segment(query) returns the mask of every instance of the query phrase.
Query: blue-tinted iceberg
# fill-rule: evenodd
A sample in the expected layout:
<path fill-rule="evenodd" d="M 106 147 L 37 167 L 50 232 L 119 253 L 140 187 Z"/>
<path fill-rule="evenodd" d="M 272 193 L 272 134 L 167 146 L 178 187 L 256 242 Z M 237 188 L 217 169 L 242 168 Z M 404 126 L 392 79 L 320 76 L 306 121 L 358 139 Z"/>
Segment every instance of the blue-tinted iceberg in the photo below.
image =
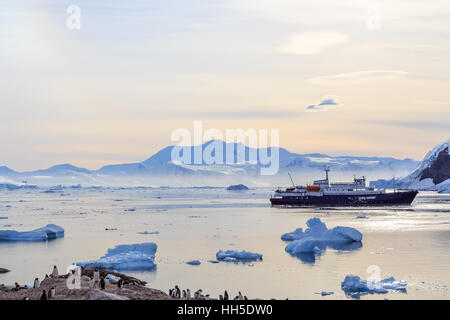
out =
<path fill-rule="evenodd" d="M 193 265 L 199 265 L 202 263 L 198 260 L 194 260 L 186 262 L 186 264 Z"/>
<path fill-rule="evenodd" d="M 285 250 L 292 255 L 296 256 L 301 260 L 308 263 L 313 263 L 315 260 L 314 254 L 320 254 L 321 250 L 324 250 L 328 247 L 338 250 L 353 250 L 358 249 L 362 246 L 361 242 L 362 238 L 362 233 L 353 228 L 339 226 L 329 229 L 326 226 L 319 218 L 312 218 L 307 221 L 307 228 L 304 232 L 301 227 L 292 232 L 283 234 L 280 238 L 285 241 L 293 241 L 286 246 Z"/>
<path fill-rule="evenodd" d="M 121 271 L 122 270 L 150 270 L 156 267 L 154 260 L 157 249 L 157 245 L 152 242 L 137 244 L 119 245 L 112 249 L 108 249 L 107 254 L 98 259 L 85 262 L 78 262 L 76 265 L 88 268 L 92 268 Z"/>
<path fill-rule="evenodd" d="M 47 226 L 30 231 L 22 232 L 17 231 L 13 230 L 0 230 L 0 241 L 28 241 L 32 242 L 46 241 L 58 238 L 64 237 L 64 230 L 62 227 L 52 224 L 48 224 Z"/>
<path fill-rule="evenodd" d="M 406 281 L 401 280 L 397 280 L 393 277 L 387 278 L 378 282 L 375 282 L 366 280 L 362 280 L 359 276 L 347 275 L 341 285 L 342 290 L 348 295 L 353 296 L 357 296 L 363 294 L 370 294 L 379 293 L 384 294 L 390 291 L 395 291 L 406 292 L 407 285 Z"/>
<path fill-rule="evenodd" d="M 245 250 L 241 251 L 228 250 L 224 251 L 220 250 L 216 253 L 216 259 L 220 261 L 231 262 L 244 261 L 255 261 L 262 260 L 262 254 L 244 251 Z"/>

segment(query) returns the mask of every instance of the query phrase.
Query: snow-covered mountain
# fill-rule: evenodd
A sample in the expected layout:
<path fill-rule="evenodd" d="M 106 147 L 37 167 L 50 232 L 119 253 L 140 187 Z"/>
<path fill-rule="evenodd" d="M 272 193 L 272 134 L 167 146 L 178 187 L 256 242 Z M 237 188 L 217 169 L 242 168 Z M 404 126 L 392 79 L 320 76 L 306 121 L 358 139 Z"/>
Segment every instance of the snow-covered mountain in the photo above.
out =
<path fill-rule="evenodd" d="M 434 147 L 430 152 L 429 151 L 423 160 L 411 173 L 397 181 L 396 186 L 405 189 L 430 190 L 437 191 L 441 193 L 450 193 L 450 138 Z M 392 180 L 380 180 L 372 184 L 377 187 L 393 187 L 394 184 Z"/>
<path fill-rule="evenodd" d="M 332 156 L 318 153 L 310 154 L 302 154 L 292 153 L 283 148 L 255 149 L 239 143 L 226 143 L 222 141 L 213 140 L 201 145 L 188 147 L 190 156 L 189 164 L 173 161 L 172 154 L 174 146 L 165 147 L 147 159 L 141 162 L 110 165 L 105 166 L 97 170 L 90 170 L 67 164 L 54 166 L 44 170 L 18 172 L 5 167 L 0 167 L 0 177 L 11 180 L 39 185 L 53 185 L 58 184 L 73 185 L 77 184 L 88 185 L 116 185 L 121 186 L 176 185 L 181 186 L 204 185 L 223 186 L 239 183 L 244 183 L 250 185 L 272 186 L 289 184 L 288 172 L 290 172 L 298 184 L 308 183 L 323 176 L 323 169 L 326 164 L 331 168 L 330 176 L 333 180 L 352 179 L 354 175 L 365 175 L 370 179 L 388 178 L 394 176 L 405 175 L 415 168 L 420 162 L 410 159 L 398 159 L 387 157 Z M 279 156 L 279 172 L 275 175 L 261 176 L 261 168 L 266 166 L 261 165 L 261 155 L 267 154 L 271 155 L 278 152 Z M 203 158 L 198 164 L 194 164 L 194 154 L 202 154 L 211 150 L 213 145 L 222 147 L 223 153 L 219 154 L 212 153 L 221 164 L 216 163 L 210 164 Z M 226 164 L 229 156 L 235 159 L 241 155 L 239 163 Z M 251 161 L 251 154 L 255 155 L 257 161 Z"/>

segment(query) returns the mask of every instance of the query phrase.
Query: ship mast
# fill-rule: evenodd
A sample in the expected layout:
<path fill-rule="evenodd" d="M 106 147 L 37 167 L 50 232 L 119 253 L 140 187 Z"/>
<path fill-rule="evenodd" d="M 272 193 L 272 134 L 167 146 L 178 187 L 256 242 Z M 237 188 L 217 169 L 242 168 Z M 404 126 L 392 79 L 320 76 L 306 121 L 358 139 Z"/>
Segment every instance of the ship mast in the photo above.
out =
<path fill-rule="evenodd" d="M 328 172 L 330 171 L 330 167 L 329 166 L 325 166 L 324 169 L 326 173 L 326 179 L 328 183 Z"/>

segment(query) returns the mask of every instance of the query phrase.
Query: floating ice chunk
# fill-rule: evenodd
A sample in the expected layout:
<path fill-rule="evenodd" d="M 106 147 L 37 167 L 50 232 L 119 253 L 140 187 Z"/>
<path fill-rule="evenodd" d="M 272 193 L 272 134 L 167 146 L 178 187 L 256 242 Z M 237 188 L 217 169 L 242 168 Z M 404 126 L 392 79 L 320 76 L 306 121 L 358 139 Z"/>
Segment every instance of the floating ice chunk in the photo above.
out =
<path fill-rule="evenodd" d="M 357 230 L 353 228 L 339 226 L 329 229 L 326 226 L 319 218 L 312 218 L 307 221 L 308 228 L 304 231 L 300 228 L 296 229 L 294 232 L 283 234 L 280 238 L 285 241 L 294 241 L 286 246 L 285 251 L 296 256 L 303 254 L 320 254 L 321 250 L 325 250 L 327 246 L 331 247 L 338 250 L 353 250 L 361 247 L 362 234 Z M 309 258 L 307 262 L 314 262 L 314 259 Z"/>
<path fill-rule="evenodd" d="M 249 252 L 243 250 L 243 251 L 228 250 L 224 251 L 220 250 L 216 253 L 216 256 L 217 260 L 222 261 L 240 261 L 255 261 L 262 260 L 262 254 Z"/>
<path fill-rule="evenodd" d="M 321 296 L 325 296 L 334 294 L 334 292 L 330 291 L 322 291 L 320 292 L 315 292 L 315 294 L 320 294 Z"/>
<path fill-rule="evenodd" d="M 107 254 L 98 259 L 85 262 L 78 262 L 77 265 L 82 267 L 103 269 L 112 270 L 150 270 L 156 267 L 154 260 L 157 249 L 157 245 L 152 242 L 145 243 L 125 245 L 119 245 L 114 248 L 108 250 Z"/>
<path fill-rule="evenodd" d="M 152 232 L 146 231 L 142 232 L 137 232 L 140 234 L 146 235 L 155 234 L 159 234 L 159 231 L 154 231 Z"/>
<path fill-rule="evenodd" d="M 199 265 L 202 263 L 198 260 L 194 260 L 186 262 L 186 264 L 193 265 Z"/>
<path fill-rule="evenodd" d="M 106 226 L 105 231 L 115 231 L 119 229 L 115 228 L 111 228 L 107 227 Z"/>
<path fill-rule="evenodd" d="M 303 236 L 303 230 L 302 228 L 298 228 L 294 231 L 289 233 L 286 233 L 281 236 L 281 240 L 286 241 L 292 241 L 301 239 Z"/>
<path fill-rule="evenodd" d="M 356 219 L 368 219 L 368 217 L 366 216 L 357 216 Z"/>
<path fill-rule="evenodd" d="M 215 260 L 208 260 L 208 262 L 214 264 L 219 263 L 219 261 Z"/>
<path fill-rule="evenodd" d="M 4 217 L 2 216 L 1 215 L 0 220 L 3 219 L 8 219 L 8 217 Z"/>
<path fill-rule="evenodd" d="M 378 282 L 375 282 L 366 280 L 362 280 L 359 276 L 347 275 L 341 285 L 342 290 L 347 294 L 351 295 L 354 294 L 368 293 L 372 294 L 377 293 L 384 294 L 390 291 L 395 291 L 406 292 L 407 282 L 402 280 L 398 281 L 393 277 L 387 278 Z"/>
<path fill-rule="evenodd" d="M 0 230 L 0 241 L 45 241 L 54 239 L 64 237 L 64 230 L 62 227 L 52 224 L 48 224 L 47 226 L 30 231 L 25 232 L 21 232 L 13 230 Z"/>

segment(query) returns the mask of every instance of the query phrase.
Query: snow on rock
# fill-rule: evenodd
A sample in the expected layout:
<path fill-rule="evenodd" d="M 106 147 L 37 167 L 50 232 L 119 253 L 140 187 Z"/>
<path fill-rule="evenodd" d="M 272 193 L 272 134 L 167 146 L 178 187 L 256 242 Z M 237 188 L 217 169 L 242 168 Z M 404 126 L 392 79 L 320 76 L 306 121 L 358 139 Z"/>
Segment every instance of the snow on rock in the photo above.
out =
<path fill-rule="evenodd" d="M 362 280 L 359 276 L 347 275 L 341 285 L 342 290 L 347 294 L 351 295 L 354 294 L 369 294 L 379 293 L 384 294 L 390 291 L 397 291 L 406 292 L 407 282 L 402 280 L 398 281 L 393 277 L 387 278 L 378 282 L 375 282 L 366 280 Z"/>
<path fill-rule="evenodd" d="M 217 260 L 222 261 L 228 262 L 247 261 L 255 261 L 262 260 L 262 254 L 249 252 L 243 250 L 243 251 L 228 250 L 224 251 L 220 250 L 216 253 L 216 256 Z"/>
<path fill-rule="evenodd" d="M 58 238 L 64 237 L 64 229 L 61 227 L 54 224 L 48 224 L 47 226 L 30 231 L 23 232 L 12 230 L 0 230 L 0 241 L 32 241 L 30 242 L 37 241 L 35 242 L 42 241 L 46 241 Z"/>
<path fill-rule="evenodd" d="M 199 265 L 202 263 L 198 260 L 194 260 L 186 262 L 186 264 L 193 265 Z"/>
<path fill-rule="evenodd" d="M 447 180 L 437 185 L 437 189 L 438 193 L 450 193 L 450 179 L 447 179 Z"/>
<path fill-rule="evenodd" d="M 125 244 L 119 245 L 114 248 L 108 250 L 106 254 L 97 260 L 93 260 L 85 262 L 78 262 L 77 265 L 88 268 L 93 268 L 111 270 L 150 270 L 156 267 L 154 260 L 157 249 L 157 245 L 152 242 L 127 245 Z"/>
<path fill-rule="evenodd" d="M 296 229 L 294 232 L 283 234 L 280 239 L 287 241 L 294 241 L 286 246 L 285 250 L 290 254 L 295 255 L 305 253 L 318 253 L 327 246 L 346 249 L 342 244 L 345 244 L 355 242 L 360 242 L 362 239 L 362 233 L 353 228 L 339 226 L 329 229 L 326 226 L 319 218 L 311 218 L 306 223 L 308 227 L 304 232 L 301 228 Z M 351 249 L 358 248 L 353 246 Z"/>

